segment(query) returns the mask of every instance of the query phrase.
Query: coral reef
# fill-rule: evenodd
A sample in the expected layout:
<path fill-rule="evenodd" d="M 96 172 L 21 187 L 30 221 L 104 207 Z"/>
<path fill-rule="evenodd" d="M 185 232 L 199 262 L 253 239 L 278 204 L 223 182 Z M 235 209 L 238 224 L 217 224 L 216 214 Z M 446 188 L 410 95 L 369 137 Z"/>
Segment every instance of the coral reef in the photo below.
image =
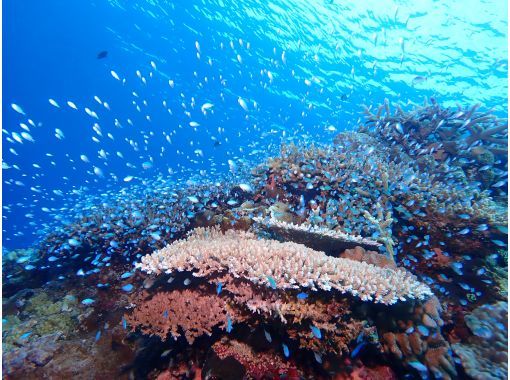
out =
<path fill-rule="evenodd" d="M 383 216 L 383 210 L 380 204 L 376 203 L 377 217 L 371 216 L 366 210 L 364 213 L 365 218 L 375 225 L 378 229 L 379 233 L 379 240 L 385 245 L 387 254 L 389 259 L 394 261 L 394 245 L 396 244 L 392 237 L 391 232 L 391 224 L 393 223 L 393 219 L 390 211 L 386 212 L 386 216 Z"/>
<path fill-rule="evenodd" d="M 158 292 L 146 307 L 144 301 L 135 308 L 134 315 L 143 310 L 143 321 L 135 316 L 126 317 L 135 329 L 139 328 L 147 334 L 158 334 L 164 339 L 172 327 L 166 327 L 161 335 L 160 319 L 165 326 L 181 326 L 186 332 L 190 324 L 201 334 L 211 335 L 214 326 L 229 333 L 235 325 L 257 326 L 257 319 L 274 326 L 278 318 L 285 327 L 286 334 L 300 349 L 312 352 L 316 355 L 327 354 L 343 355 L 353 351 L 350 345 L 357 337 L 371 335 L 364 319 L 374 318 L 383 351 L 403 364 L 407 369 L 424 375 L 429 372 L 446 379 L 455 378 L 456 372 L 448 343 L 440 333 L 444 323 L 440 316 L 441 308 L 437 299 L 433 297 L 422 303 L 417 300 L 400 304 L 394 309 L 377 310 L 363 307 L 353 314 L 348 310 L 358 308 L 355 300 L 330 294 L 327 301 L 305 293 L 301 298 L 288 292 L 303 280 L 293 278 L 294 272 L 290 272 L 289 268 L 298 268 L 306 274 L 308 260 L 312 261 L 320 253 L 325 260 L 346 260 L 352 269 L 358 265 L 369 266 L 364 260 L 380 265 L 378 269 L 388 275 L 399 272 L 393 261 L 386 256 L 357 247 L 341 254 L 354 260 L 329 257 L 324 254 L 294 243 L 283 243 L 261 239 L 248 232 L 232 230 L 222 231 L 218 228 L 197 228 L 185 240 L 177 241 L 152 255 L 142 258 L 141 268 L 151 273 L 172 275 L 181 272 L 192 273 L 194 277 L 205 279 L 210 285 L 199 285 L 193 297 L 199 304 L 206 293 L 208 301 L 204 307 L 218 311 L 219 317 L 201 318 L 201 312 L 192 307 L 182 310 L 177 305 L 175 317 L 164 312 L 173 305 Z M 331 286 L 322 289 L 320 278 L 313 281 L 319 288 L 328 292 L 335 288 L 334 281 L 336 271 L 327 270 L 323 265 L 315 263 L 310 266 L 327 275 Z M 192 316 L 195 320 L 191 323 L 186 320 L 177 321 L 176 315 Z M 210 298 L 218 284 L 222 286 L 215 301 Z M 299 261 L 301 252 L 306 252 L 306 259 Z M 289 259 L 298 260 L 299 264 L 287 263 Z M 343 278 L 342 284 L 346 284 L 349 279 Z"/>
<path fill-rule="evenodd" d="M 492 303 L 507 299 L 507 212 L 505 122 L 474 108 L 444 109 L 433 101 L 412 111 L 391 111 L 388 101 L 375 112 L 367 109 L 367 119 L 358 132 L 342 132 L 335 137 L 334 145 L 283 144 L 279 155 L 252 167 L 252 174 L 208 183 L 187 179 L 178 183 L 159 179 L 139 187 L 77 201 L 69 217 L 56 220 L 34 249 L 3 252 L 4 278 L 3 362 L 8 378 L 80 378 L 85 371 L 92 378 L 158 378 L 162 379 L 217 378 L 390 379 L 410 377 L 433 378 L 503 378 L 506 372 L 507 342 L 506 302 Z"/>
<path fill-rule="evenodd" d="M 380 135 L 389 140 L 398 141 L 411 155 L 413 151 L 413 145 L 420 144 L 423 151 L 432 150 L 435 154 L 435 159 L 444 159 L 448 157 L 462 157 L 462 151 L 476 149 L 480 151 L 483 147 L 485 152 L 490 152 L 495 155 L 506 156 L 508 126 L 506 120 L 502 120 L 488 112 L 478 112 L 479 104 L 463 109 L 459 106 L 456 110 L 441 107 L 432 97 L 430 105 L 426 99 L 424 105 L 407 112 L 397 105 L 392 115 L 388 99 L 378 107 L 375 114 L 366 106 L 365 111 L 368 126 L 373 124 Z M 477 153 L 482 159 L 477 162 L 481 166 L 487 164 L 489 154 Z M 419 149 L 414 152 L 419 153 Z"/>
<path fill-rule="evenodd" d="M 8 351 L 21 343 L 23 345 L 30 342 L 36 338 L 49 335 L 61 337 L 65 337 L 73 333 L 77 326 L 78 322 L 77 318 L 80 313 L 75 296 L 70 295 L 62 300 L 54 301 L 49 297 L 48 292 L 39 292 L 26 295 L 27 299 L 22 296 L 16 298 L 16 307 L 18 311 L 17 315 L 11 314 L 4 317 L 3 340 L 4 346 L 4 350 Z M 69 307 L 69 299 L 74 300 L 74 307 Z M 7 303 L 11 302 L 7 299 Z"/>
<path fill-rule="evenodd" d="M 456 378 L 457 373 L 449 344 L 441 333 L 441 329 L 444 325 L 441 315 L 443 310 L 437 297 L 433 296 L 422 303 L 406 303 L 398 305 L 390 313 L 386 310 L 379 312 L 376 317 L 376 324 L 384 351 L 391 356 L 398 359 L 402 365 L 406 366 L 409 370 L 417 372 L 422 378 L 431 372 L 437 378 L 449 379 Z M 344 252 L 342 256 L 350 257 L 355 260 L 374 262 L 381 266 L 395 266 L 394 262 L 382 255 L 374 252 L 366 252 L 362 247 Z"/>
<path fill-rule="evenodd" d="M 387 257 L 387 256 L 374 251 L 366 251 L 363 247 L 357 246 L 356 248 L 350 249 L 345 250 L 340 256 L 341 257 L 374 265 L 375 266 L 384 268 L 385 267 L 392 269 L 395 269 L 396 267 L 395 261 Z"/>

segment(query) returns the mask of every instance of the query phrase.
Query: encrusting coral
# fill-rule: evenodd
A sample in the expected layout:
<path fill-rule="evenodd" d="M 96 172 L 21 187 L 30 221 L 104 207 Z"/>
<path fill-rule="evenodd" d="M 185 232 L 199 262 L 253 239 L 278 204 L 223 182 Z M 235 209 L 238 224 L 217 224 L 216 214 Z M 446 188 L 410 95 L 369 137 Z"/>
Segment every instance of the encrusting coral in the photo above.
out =
<path fill-rule="evenodd" d="M 205 277 L 212 273 L 228 272 L 235 277 L 240 277 L 260 285 L 267 285 L 275 289 L 295 289 L 303 287 L 328 291 L 334 289 L 376 303 L 391 304 L 408 299 L 422 299 L 432 294 L 428 286 L 419 282 L 408 272 L 400 270 L 383 269 L 361 262 L 327 256 L 322 252 L 313 250 L 302 245 L 290 242 L 283 243 L 273 240 L 258 239 L 253 233 L 233 230 L 223 232 L 215 227 L 207 229 L 199 228 L 192 231 L 186 239 L 177 241 L 158 251 L 143 257 L 137 266 L 149 273 L 171 273 L 177 271 L 193 271 L 194 277 Z"/>

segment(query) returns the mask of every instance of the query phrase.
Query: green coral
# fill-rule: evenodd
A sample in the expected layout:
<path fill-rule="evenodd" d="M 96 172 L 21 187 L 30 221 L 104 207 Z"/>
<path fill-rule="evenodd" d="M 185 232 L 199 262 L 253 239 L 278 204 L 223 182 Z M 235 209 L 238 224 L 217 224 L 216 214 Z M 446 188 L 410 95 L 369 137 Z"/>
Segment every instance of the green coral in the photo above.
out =
<path fill-rule="evenodd" d="M 31 298 L 30 299 L 25 309 L 26 312 L 40 316 L 49 316 L 57 313 L 61 310 L 61 306 L 60 302 L 52 302 L 46 293 L 41 292 Z"/>
<path fill-rule="evenodd" d="M 19 346 L 20 340 L 23 334 L 30 332 L 31 324 L 21 321 L 19 317 L 15 315 L 9 315 L 11 316 L 4 317 L 2 321 L 2 336 L 3 350 L 8 351 L 16 346 Z M 28 339 L 31 337 L 29 335 Z"/>
<path fill-rule="evenodd" d="M 76 297 L 68 295 L 61 300 L 54 301 L 44 292 L 39 292 L 28 300 L 23 312 L 20 314 L 21 318 L 16 315 L 5 316 L 3 320 L 3 341 L 5 350 L 13 349 L 29 342 L 34 338 L 55 333 L 61 333 L 65 336 L 70 334 L 75 331 L 78 323 L 77 316 L 80 311 L 77 305 Z"/>
<path fill-rule="evenodd" d="M 49 298 L 47 293 L 41 292 L 30 299 L 26 308 L 25 311 L 31 314 L 31 317 L 37 319 L 38 323 L 34 327 L 33 333 L 41 336 L 59 331 L 66 335 L 72 332 L 75 328 L 76 322 L 71 309 L 71 312 L 63 312 L 64 308 L 64 300 L 54 302 Z"/>

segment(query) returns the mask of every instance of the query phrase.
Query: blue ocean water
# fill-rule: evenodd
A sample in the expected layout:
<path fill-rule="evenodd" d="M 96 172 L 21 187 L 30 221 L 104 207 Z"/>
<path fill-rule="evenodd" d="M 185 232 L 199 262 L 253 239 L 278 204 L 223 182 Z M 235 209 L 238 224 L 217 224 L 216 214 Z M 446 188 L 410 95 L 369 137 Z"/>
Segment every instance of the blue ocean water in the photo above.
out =
<path fill-rule="evenodd" d="M 507 65 L 506 2 L 495 1 L 411 2 L 376 2 L 349 3 L 333 1 L 223 2 L 143 2 L 101 1 L 81 3 L 53 1 L 38 3 L 20 1 L 4 3 L 4 42 L 3 162 L 12 168 L 3 171 L 3 243 L 8 248 L 23 247 L 32 242 L 42 223 L 54 218 L 62 202 L 74 190 L 86 187 L 92 192 L 123 185 L 122 178 L 131 175 L 145 179 L 160 173 L 206 170 L 206 176 L 215 177 L 211 169 L 227 170 L 227 158 L 258 158 L 287 138 L 327 141 L 339 131 L 359 125 L 361 104 L 379 104 L 385 99 L 411 105 L 432 96 L 444 105 L 480 103 L 500 115 L 507 113 Z M 12 140 L 12 132 L 21 133 L 20 122 L 29 126 L 34 142 Z M 215 106 L 205 117 L 200 109 L 205 102 Z M 22 107 L 26 115 L 20 115 L 10 107 L 11 102 Z M 85 106 L 97 113 L 97 120 L 84 113 Z M 153 160 L 153 168 L 143 171 L 141 163 Z M 93 131 L 94 122 L 100 125 L 103 138 Z M 109 104 L 110 111 L 94 100 L 94 96 Z M 93 174 L 94 166 L 103 170 L 103 178 Z M 109 52 L 105 59 L 95 58 L 101 50 Z M 247 112 L 238 104 L 239 97 L 247 103 Z M 63 132 L 65 139 L 55 138 L 57 128 Z M 76 103 L 78 111 L 67 106 L 67 100 Z M 60 105 L 57 109 L 47 101 L 51 98 Z M 217 138 L 222 144 L 215 148 L 213 138 Z M 113 69 L 122 81 L 110 76 Z M 191 129 L 191 120 L 201 125 Z M 102 149 L 108 158 L 97 156 Z M 90 162 L 79 160 L 85 154 Z M 90 140 L 95 135 L 101 142 Z"/>

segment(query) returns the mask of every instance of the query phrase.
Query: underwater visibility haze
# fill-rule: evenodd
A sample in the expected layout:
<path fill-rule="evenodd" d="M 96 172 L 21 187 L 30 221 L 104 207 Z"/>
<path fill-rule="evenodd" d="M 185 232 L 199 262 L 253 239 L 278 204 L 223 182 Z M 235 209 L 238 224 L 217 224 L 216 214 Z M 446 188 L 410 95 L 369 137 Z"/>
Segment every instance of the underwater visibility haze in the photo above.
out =
<path fill-rule="evenodd" d="M 18 0 L 3 3 L 2 204 L 2 367 L 6 379 L 507 379 L 508 353 L 508 106 L 508 6 L 506 1 L 346 1 L 330 0 L 105 1 L 78 2 Z"/>

